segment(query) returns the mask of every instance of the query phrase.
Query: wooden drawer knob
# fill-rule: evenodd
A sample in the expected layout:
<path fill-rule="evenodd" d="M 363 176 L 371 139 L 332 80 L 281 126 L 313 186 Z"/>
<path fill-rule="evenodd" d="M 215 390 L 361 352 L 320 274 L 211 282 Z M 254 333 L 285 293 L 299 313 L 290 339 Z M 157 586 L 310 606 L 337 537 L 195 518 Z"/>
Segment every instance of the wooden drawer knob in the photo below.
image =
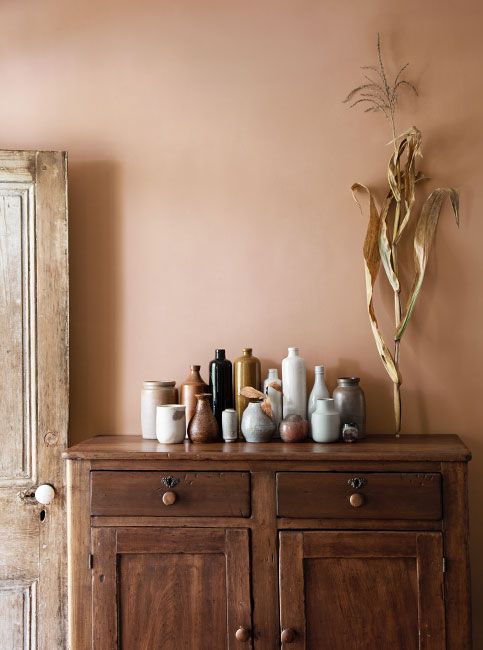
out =
<path fill-rule="evenodd" d="M 365 498 L 363 494 L 359 493 L 354 493 L 350 495 L 349 500 L 351 506 L 355 508 L 358 508 L 364 505 L 365 501 Z"/>
<path fill-rule="evenodd" d="M 251 637 L 250 630 L 246 628 L 242 627 L 239 627 L 236 632 L 235 635 L 236 640 L 241 642 L 245 642 L 249 641 Z"/>
<path fill-rule="evenodd" d="M 281 635 L 281 642 L 286 644 L 290 644 L 294 642 L 296 635 L 295 631 L 291 628 L 287 628 L 282 630 Z"/>
<path fill-rule="evenodd" d="M 176 492 L 168 491 L 163 494 L 162 499 L 163 503 L 167 506 L 171 506 L 172 505 L 176 502 L 177 498 Z"/>

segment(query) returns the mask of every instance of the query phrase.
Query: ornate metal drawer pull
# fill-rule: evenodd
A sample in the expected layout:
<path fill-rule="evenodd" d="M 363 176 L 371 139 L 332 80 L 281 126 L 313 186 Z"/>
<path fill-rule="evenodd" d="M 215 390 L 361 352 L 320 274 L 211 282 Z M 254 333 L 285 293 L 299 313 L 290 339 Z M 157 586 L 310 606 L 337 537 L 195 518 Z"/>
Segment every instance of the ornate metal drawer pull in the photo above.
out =
<path fill-rule="evenodd" d="M 171 488 L 175 487 L 180 481 L 180 479 L 171 476 L 167 476 L 162 478 L 162 482 L 166 487 Z"/>
<path fill-rule="evenodd" d="M 356 490 L 361 488 L 367 483 L 367 479 L 360 477 L 355 477 L 348 480 L 348 485 L 354 489 L 356 489 Z"/>

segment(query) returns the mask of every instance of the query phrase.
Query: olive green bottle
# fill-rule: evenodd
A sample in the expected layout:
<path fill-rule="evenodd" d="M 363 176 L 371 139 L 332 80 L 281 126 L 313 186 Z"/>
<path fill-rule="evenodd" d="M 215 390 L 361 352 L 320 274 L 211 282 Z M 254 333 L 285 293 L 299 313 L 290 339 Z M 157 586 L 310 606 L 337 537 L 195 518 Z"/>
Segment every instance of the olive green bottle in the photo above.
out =
<path fill-rule="evenodd" d="M 261 375 L 261 369 L 260 360 L 252 355 L 252 348 L 244 348 L 242 356 L 235 359 L 234 364 L 234 380 L 235 406 L 238 417 L 238 431 L 240 432 L 241 421 L 243 413 L 250 401 L 239 393 L 245 387 L 250 386 L 260 391 Z"/>

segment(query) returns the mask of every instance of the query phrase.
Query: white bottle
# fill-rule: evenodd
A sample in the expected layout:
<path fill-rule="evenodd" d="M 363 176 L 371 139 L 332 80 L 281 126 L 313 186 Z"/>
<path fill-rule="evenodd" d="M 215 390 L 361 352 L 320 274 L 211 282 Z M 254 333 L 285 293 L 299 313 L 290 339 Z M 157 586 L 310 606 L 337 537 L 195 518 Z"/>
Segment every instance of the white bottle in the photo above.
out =
<path fill-rule="evenodd" d="M 314 385 L 310 394 L 308 402 L 307 414 L 307 418 L 310 424 L 312 414 L 314 413 L 317 407 L 317 399 L 329 398 L 330 396 L 328 389 L 325 382 L 325 371 L 324 366 L 320 365 L 315 367 L 315 378 Z"/>
<path fill-rule="evenodd" d="M 325 443 L 336 442 L 340 436 L 340 413 L 335 408 L 333 398 L 324 398 L 317 400 L 317 407 L 312 416 L 311 421 L 312 439 L 316 442 Z"/>
<path fill-rule="evenodd" d="M 273 415 L 273 419 L 276 425 L 276 430 L 273 437 L 276 438 L 280 438 L 279 427 L 282 417 L 282 402 L 281 381 L 278 376 L 278 369 L 268 369 L 268 377 L 264 380 L 263 391 L 265 395 L 267 395 L 270 400 Z M 269 385 L 274 384 L 280 386 L 280 391 L 279 391 Z"/>
<path fill-rule="evenodd" d="M 282 362 L 283 409 L 283 417 L 293 414 L 299 415 L 305 419 L 307 415 L 306 373 L 305 361 L 300 357 L 298 348 L 288 348 L 288 356 Z"/>

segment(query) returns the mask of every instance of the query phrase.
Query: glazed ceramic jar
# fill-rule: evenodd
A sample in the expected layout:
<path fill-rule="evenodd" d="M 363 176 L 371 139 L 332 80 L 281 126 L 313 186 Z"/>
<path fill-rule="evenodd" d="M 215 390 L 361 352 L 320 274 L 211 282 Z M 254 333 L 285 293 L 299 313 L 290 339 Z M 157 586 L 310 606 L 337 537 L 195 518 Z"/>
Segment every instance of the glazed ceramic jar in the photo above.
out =
<path fill-rule="evenodd" d="M 188 436 L 192 443 L 200 443 L 217 442 L 220 438 L 218 424 L 211 408 L 211 393 L 196 394 L 197 403 L 195 412 L 188 425 Z"/>
<path fill-rule="evenodd" d="M 274 438 L 280 438 L 279 430 L 279 426 L 282 419 L 282 385 L 278 375 L 278 369 L 269 369 L 267 378 L 264 380 L 263 391 L 266 396 L 270 399 L 273 414 L 272 418 L 275 423 L 276 427 Z M 273 385 L 280 386 L 280 391 L 273 387 Z"/>
<path fill-rule="evenodd" d="M 334 399 L 328 398 L 317 399 L 317 406 L 311 418 L 311 424 L 312 438 L 315 442 L 324 443 L 336 442 L 340 436 L 340 415 L 335 406 Z"/>
<path fill-rule="evenodd" d="M 172 404 L 168 405 L 157 406 L 156 414 L 156 435 L 159 442 L 165 444 L 174 444 L 184 442 L 186 432 L 185 405 Z"/>
<path fill-rule="evenodd" d="M 156 410 L 157 406 L 168 404 L 174 404 L 178 402 L 178 391 L 175 387 L 175 381 L 144 381 L 141 396 L 141 420 L 142 434 L 143 438 L 152 439 L 156 439 Z"/>
<path fill-rule="evenodd" d="M 186 405 L 186 423 L 187 427 L 196 410 L 197 402 L 196 394 L 208 393 L 209 389 L 208 385 L 204 381 L 201 377 L 200 372 L 201 365 L 192 365 L 190 368 L 190 373 L 180 387 L 180 403 Z"/>
<path fill-rule="evenodd" d="M 340 413 L 341 427 L 346 424 L 355 423 L 359 430 L 359 439 L 365 437 L 365 396 L 359 384 L 360 380 L 358 377 L 342 377 L 337 380 L 337 386 L 333 393 L 336 410 Z"/>
<path fill-rule="evenodd" d="M 329 398 L 330 394 L 325 382 L 325 371 L 324 366 L 320 365 L 315 366 L 315 379 L 313 387 L 309 397 L 307 411 L 307 416 L 310 423 L 311 421 L 311 417 L 316 409 L 318 399 Z"/>
<path fill-rule="evenodd" d="M 253 401 L 248 403 L 247 407 L 243 413 L 241 425 L 241 431 L 246 441 L 254 443 L 267 442 L 272 439 L 275 428 L 275 424 L 271 418 L 263 412 L 260 401 Z"/>
<path fill-rule="evenodd" d="M 233 407 L 232 369 L 232 365 L 230 361 L 225 358 L 225 349 L 215 349 L 215 358 L 209 363 L 209 391 L 212 395 L 212 409 L 221 430 L 222 424 L 222 412 L 226 409 Z"/>
<path fill-rule="evenodd" d="M 288 349 L 288 356 L 282 362 L 283 409 L 283 419 L 292 414 L 300 415 L 305 420 L 307 411 L 306 378 L 306 369 L 304 360 L 299 355 L 299 348 L 292 347 Z"/>
<path fill-rule="evenodd" d="M 238 437 L 238 423 L 237 414 L 235 409 L 229 408 L 231 409 L 225 409 L 222 414 L 222 434 L 224 442 L 233 442 L 237 441 Z"/>
<path fill-rule="evenodd" d="M 282 441 L 290 443 L 301 442 L 307 439 L 309 428 L 309 422 L 297 414 L 291 414 L 282 420 L 280 427 L 280 434 Z"/>
<path fill-rule="evenodd" d="M 248 407 L 249 400 L 240 393 L 243 388 L 250 386 L 260 391 L 261 373 L 261 368 L 259 359 L 252 355 L 252 348 L 244 348 L 242 356 L 235 359 L 234 364 L 234 379 L 235 407 L 238 415 L 239 431 L 244 410 Z"/>

